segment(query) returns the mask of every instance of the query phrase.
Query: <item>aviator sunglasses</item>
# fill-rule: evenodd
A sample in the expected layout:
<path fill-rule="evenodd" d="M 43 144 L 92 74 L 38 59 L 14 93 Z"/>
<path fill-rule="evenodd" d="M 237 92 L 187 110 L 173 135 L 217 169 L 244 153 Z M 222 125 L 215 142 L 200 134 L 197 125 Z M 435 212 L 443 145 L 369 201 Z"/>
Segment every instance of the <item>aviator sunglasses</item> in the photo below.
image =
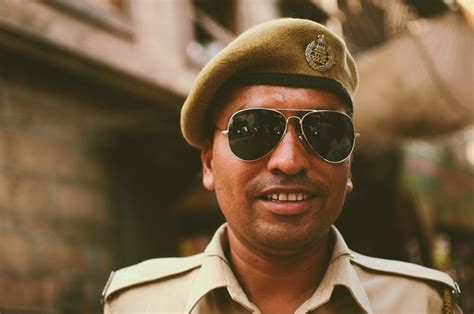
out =
<path fill-rule="evenodd" d="M 229 119 L 227 129 L 220 132 L 227 135 L 230 148 L 236 157 L 245 161 L 255 161 L 264 157 L 273 151 L 286 134 L 289 122 L 292 118 L 299 120 L 299 128 L 297 132 L 299 139 L 313 150 L 316 154 L 329 163 L 339 163 L 347 159 L 354 149 L 355 138 L 360 135 L 354 131 L 352 119 L 345 113 L 329 110 L 308 110 L 253 108 L 247 108 L 235 112 Z M 302 112 L 302 116 L 285 116 L 282 111 Z"/>

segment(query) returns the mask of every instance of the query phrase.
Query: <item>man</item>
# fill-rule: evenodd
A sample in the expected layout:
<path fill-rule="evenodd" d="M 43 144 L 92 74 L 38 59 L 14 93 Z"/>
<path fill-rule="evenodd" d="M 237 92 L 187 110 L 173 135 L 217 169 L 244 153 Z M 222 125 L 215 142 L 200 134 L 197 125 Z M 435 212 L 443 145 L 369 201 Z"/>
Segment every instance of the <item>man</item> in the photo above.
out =
<path fill-rule="evenodd" d="M 343 41 L 321 25 L 307 20 L 281 19 L 256 26 L 238 37 L 203 69 L 183 107 L 181 125 L 184 136 L 190 144 L 201 149 L 204 187 L 215 191 L 219 205 L 227 221 L 217 232 L 204 253 L 184 258 L 155 259 L 118 271 L 104 288 L 105 311 L 113 313 L 125 312 L 234 313 L 434 313 L 460 311 L 452 298 L 457 292 L 455 284 L 448 275 L 416 265 L 367 257 L 350 251 L 333 224 L 341 212 L 346 196 L 352 190 L 351 171 L 352 153 L 356 136 L 351 119 L 353 108 L 352 100 L 358 79 L 355 63 Z"/>

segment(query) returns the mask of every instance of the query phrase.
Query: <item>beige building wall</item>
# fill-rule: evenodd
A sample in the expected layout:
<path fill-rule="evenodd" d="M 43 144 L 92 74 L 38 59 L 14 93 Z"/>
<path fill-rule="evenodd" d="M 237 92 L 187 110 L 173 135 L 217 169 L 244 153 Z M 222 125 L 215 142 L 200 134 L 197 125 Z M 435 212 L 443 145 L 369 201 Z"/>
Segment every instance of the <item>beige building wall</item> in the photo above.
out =
<path fill-rule="evenodd" d="M 0 21 L 3 31 L 2 43 L 32 55 L 41 57 L 76 71 L 84 71 L 98 79 L 108 80 L 125 88 L 134 89 L 121 81 L 119 77 L 110 77 L 93 67 L 86 67 L 85 63 L 92 62 L 108 67 L 151 85 L 161 92 L 174 94 L 183 97 L 189 89 L 196 74 L 197 69 L 187 64 L 183 49 L 190 36 L 189 1 L 149 1 L 145 0 L 131 1 L 124 1 L 128 6 L 123 16 L 113 16 L 118 23 L 106 23 L 106 17 L 110 17 L 111 13 L 100 11 L 85 2 L 82 11 L 74 10 L 75 4 L 83 1 L 54 1 L 0 0 Z M 43 45 L 59 50 L 57 59 L 50 60 L 56 56 L 50 54 Z M 61 55 L 62 50 L 70 53 L 79 60 L 74 62 Z M 42 44 L 30 49 L 29 45 L 34 45 L 33 40 Z M 169 73 L 174 73 L 175 79 L 170 79 Z M 106 26 L 96 23 L 101 20 Z"/>

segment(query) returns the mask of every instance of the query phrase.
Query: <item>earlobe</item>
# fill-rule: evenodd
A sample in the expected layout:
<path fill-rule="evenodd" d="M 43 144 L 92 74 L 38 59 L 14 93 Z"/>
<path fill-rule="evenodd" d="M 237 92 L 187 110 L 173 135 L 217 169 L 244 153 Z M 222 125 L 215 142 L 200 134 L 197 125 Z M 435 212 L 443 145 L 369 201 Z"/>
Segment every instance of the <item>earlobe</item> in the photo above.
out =
<path fill-rule="evenodd" d="M 201 152 L 202 173 L 203 177 L 203 184 L 206 189 L 210 190 L 214 190 L 214 182 L 212 168 L 212 145 L 208 143 L 207 142 Z"/>
<path fill-rule="evenodd" d="M 348 176 L 346 184 L 346 193 L 348 193 L 352 192 L 353 188 L 352 175 L 352 167 L 353 157 L 352 154 L 349 160 L 348 169 Z"/>
<path fill-rule="evenodd" d="M 346 193 L 348 193 L 352 192 L 353 188 L 353 185 L 351 177 L 350 176 L 347 180 L 346 185 Z"/>

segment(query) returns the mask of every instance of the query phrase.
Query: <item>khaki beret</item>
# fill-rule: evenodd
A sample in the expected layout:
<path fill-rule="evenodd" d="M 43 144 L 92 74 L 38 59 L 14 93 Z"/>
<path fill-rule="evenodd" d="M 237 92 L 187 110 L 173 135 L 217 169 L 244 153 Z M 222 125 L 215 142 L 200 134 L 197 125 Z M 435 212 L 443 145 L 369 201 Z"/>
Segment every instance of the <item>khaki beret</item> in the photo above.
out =
<path fill-rule="evenodd" d="M 215 96 L 222 87 L 230 82 L 249 85 L 257 84 L 315 88 L 333 92 L 340 95 L 352 113 L 352 101 L 358 80 L 358 75 L 355 63 L 343 40 L 321 24 L 308 20 L 289 18 L 283 18 L 270 21 L 253 27 L 240 35 L 210 61 L 200 72 L 182 108 L 181 117 L 181 129 L 185 139 L 194 147 L 202 148 L 208 134 L 209 127 L 204 124 L 209 123 L 208 116 L 212 111 L 210 107 Z"/>

